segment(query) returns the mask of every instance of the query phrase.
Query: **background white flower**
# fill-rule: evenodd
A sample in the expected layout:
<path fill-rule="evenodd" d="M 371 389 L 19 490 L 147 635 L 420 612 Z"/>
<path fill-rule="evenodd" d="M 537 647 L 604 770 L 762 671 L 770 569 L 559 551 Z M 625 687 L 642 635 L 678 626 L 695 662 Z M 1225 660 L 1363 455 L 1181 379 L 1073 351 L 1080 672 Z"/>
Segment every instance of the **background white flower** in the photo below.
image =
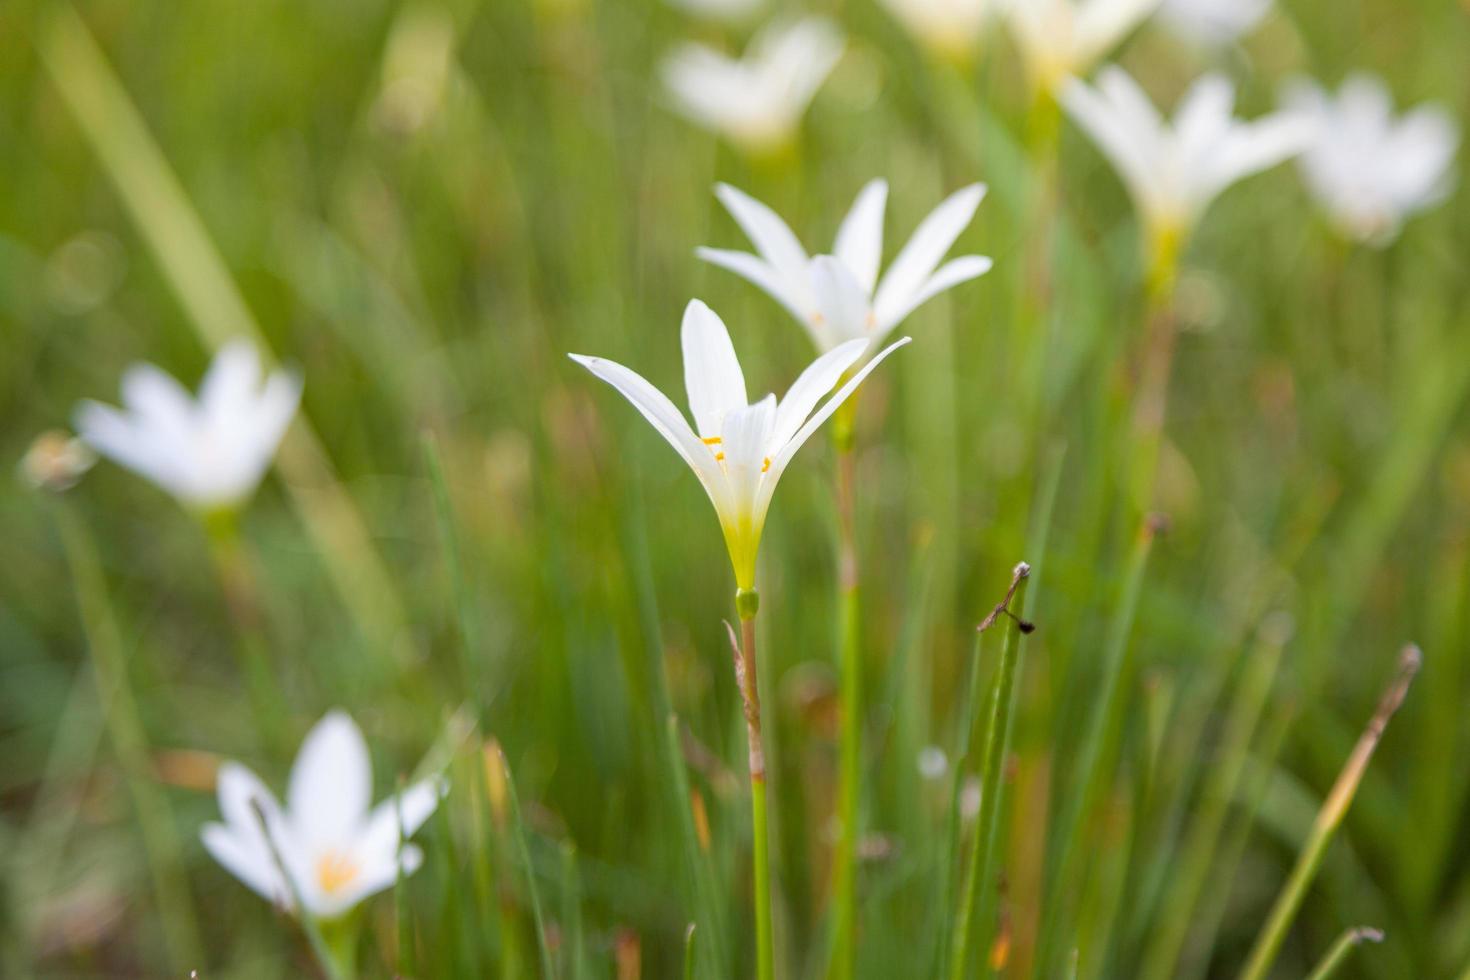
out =
<path fill-rule="evenodd" d="M 1122 69 L 1111 65 L 1100 72 L 1096 89 L 1076 79 L 1068 80 L 1061 93 L 1062 105 L 1113 165 L 1129 191 L 1149 231 L 1154 245 L 1177 239 L 1188 232 L 1215 197 L 1237 181 L 1282 162 L 1307 147 L 1314 127 L 1298 116 L 1278 113 L 1247 123 L 1233 116 L 1235 92 L 1231 81 L 1214 73 L 1198 79 L 1181 99 L 1171 124 L 1163 119 L 1134 80 Z"/>
<path fill-rule="evenodd" d="M 147 478 L 192 508 L 207 510 L 237 506 L 251 494 L 266 471 L 297 408 L 302 388 L 299 375 L 277 370 L 263 380 L 256 348 L 246 341 L 234 341 L 219 351 L 201 384 L 197 401 L 171 376 L 151 364 L 137 364 L 125 371 L 120 388 L 125 412 L 89 400 L 78 407 L 74 421 L 80 437 L 96 451 Z"/>
<path fill-rule="evenodd" d="M 1316 138 L 1298 162 L 1309 189 L 1345 235 L 1370 244 L 1385 245 L 1397 236 L 1406 218 L 1442 201 L 1453 188 L 1452 165 L 1461 137 L 1453 115 L 1441 106 L 1426 103 L 1395 118 L 1390 92 L 1380 80 L 1365 74 L 1353 74 L 1344 81 L 1335 97 L 1310 81 L 1298 79 L 1288 86 L 1284 100 L 1285 109 L 1315 123 Z"/>
<path fill-rule="evenodd" d="M 575 354 L 569 356 L 621 392 L 670 444 L 700 479 L 719 517 L 739 589 L 753 589 L 757 553 L 764 522 L 776 484 L 797 451 L 887 355 L 910 340 L 905 337 L 877 354 L 820 407 L 816 405 L 866 353 L 871 343 L 863 339 L 849 341 L 818 357 L 794 382 L 783 400 L 770 393 L 755 403 L 749 403 L 743 373 L 724 322 L 702 302 L 693 299 L 686 308 L 681 329 L 686 387 L 694 428 L 666 396 L 634 371 L 606 359 Z"/>
<path fill-rule="evenodd" d="M 1008 0 L 1007 13 L 1013 36 L 1035 85 L 1046 92 L 1054 91 L 1067 77 L 1084 75 L 1158 6 L 1159 0 Z"/>
<path fill-rule="evenodd" d="M 986 22 L 995 11 L 995 0 L 881 0 L 882 5 L 913 35 L 923 44 L 940 55 L 953 58 L 964 58 L 977 44 Z"/>
<path fill-rule="evenodd" d="M 703 44 L 689 42 L 675 49 L 664 61 L 661 76 L 678 109 L 693 121 L 720 134 L 750 153 L 764 153 L 777 150 L 792 139 L 803 113 L 840 58 L 846 42 L 832 21 L 814 16 L 788 25 L 770 25 L 753 39 L 742 59 L 734 59 Z"/>
<path fill-rule="evenodd" d="M 717 185 L 716 194 L 750 239 L 759 255 L 704 247 L 695 250 L 699 257 L 741 275 L 783 305 L 808 331 L 819 350 L 826 351 L 853 339 L 882 340 L 910 313 L 939 293 L 988 272 L 992 264 L 988 256 L 968 255 L 939 264 L 973 216 L 987 189 L 984 184 L 972 184 L 947 197 L 919 226 L 879 282 L 887 183 L 879 178 L 864 186 L 838 230 L 832 254 L 809 257 L 788 225 L 769 207 L 731 186 Z"/>
<path fill-rule="evenodd" d="M 252 771 L 235 762 L 225 763 L 217 775 L 217 794 L 223 822 L 206 824 L 200 835 L 208 852 L 243 883 L 277 906 L 295 912 L 291 888 L 281 874 L 272 846 L 287 870 L 309 916 L 320 919 L 336 919 L 369 896 L 392 886 L 400 873 L 410 874 L 422 864 L 422 852 L 414 845 L 400 843 L 415 832 L 433 812 L 447 785 L 439 778 L 419 782 L 372 808 L 372 774 L 367 746 L 357 725 L 343 712 L 334 710 L 317 723 L 305 739 L 292 768 L 285 809 Z M 270 836 L 269 844 L 254 805 L 265 814 Z"/>
<path fill-rule="evenodd" d="M 1163 0 L 1157 15 L 1160 23 L 1177 36 L 1191 42 L 1207 46 L 1223 46 L 1239 39 L 1257 26 L 1272 6 L 1272 0 Z"/>

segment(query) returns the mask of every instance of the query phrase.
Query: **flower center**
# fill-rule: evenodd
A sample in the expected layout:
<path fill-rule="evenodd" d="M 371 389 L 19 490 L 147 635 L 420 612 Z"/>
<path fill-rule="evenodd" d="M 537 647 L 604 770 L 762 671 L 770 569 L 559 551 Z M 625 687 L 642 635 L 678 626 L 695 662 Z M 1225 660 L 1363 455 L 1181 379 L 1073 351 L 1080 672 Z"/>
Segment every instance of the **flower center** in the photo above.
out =
<path fill-rule="evenodd" d="M 704 444 L 713 448 L 722 444 L 722 437 L 716 436 L 714 437 L 703 437 L 701 440 Z M 768 457 L 764 457 L 761 472 L 764 473 L 768 471 L 772 460 Z M 715 457 L 716 461 L 723 461 L 725 457 L 724 451 L 715 451 Z"/>
<path fill-rule="evenodd" d="M 359 871 L 358 865 L 348 856 L 336 851 L 328 851 L 317 860 L 316 871 L 318 883 L 323 892 L 329 895 L 337 893 L 357 878 Z"/>

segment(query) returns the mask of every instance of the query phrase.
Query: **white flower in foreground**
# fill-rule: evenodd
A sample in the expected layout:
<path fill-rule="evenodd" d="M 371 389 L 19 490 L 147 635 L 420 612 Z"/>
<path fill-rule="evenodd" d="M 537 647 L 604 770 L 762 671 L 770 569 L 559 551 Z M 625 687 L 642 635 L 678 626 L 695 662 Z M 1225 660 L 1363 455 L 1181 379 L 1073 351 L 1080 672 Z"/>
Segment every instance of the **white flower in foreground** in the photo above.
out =
<path fill-rule="evenodd" d="M 74 421 L 80 437 L 96 451 L 147 478 L 191 508 L 206 511 L 238 506 L 251 494 L 263 476 L 297 408 L 301 390 L 299 376 L 278 370 L 262 380 L 258 354 L 250 343 L 236 340 L 219 351 L 202 383 L 197 401 L 171 376 L 151 364 L 136 364 L 126 371 L 120 385 L 125 412 L 89 400 L 78 407 Z"/>
<path fill-rule="evenodd" d="M 845 44 L 842 35 L 829 20 L 811 17 L 789 25 L 768 27 L 752 40 L 743 58 L 735 59 L 700 43 L 684 43 L 665 59 L 662 69 L 664 83 L 679 110 L 691 120 L 730 139 L 747 152 L 762 154 L 779 150 L 792 139 L 801 118 L 815 94 L 840 59 Z"/>
<path fill-rule="evenodd" d="M 759 542 L 774 488 L 796 452 L 889 353 L 910 341 L 905 337 L 879 352 L 819 408 L 818 403 L 867 352 L 869 340 L 852 340 L 820 356 L 798 377 L 781 401 L 772 393 L 754 403 L 748 402 L 744 377 L 724 322 L 703 303 L 695 299 L 686 307 L 681 330 L 686 390 L 695 425 L 692 429 L 675 405 L 649 382 L 626 367 L 602 358 L 571 354 L 571 358 L 622 393 L 680 455 L 700 479 L 719 517 L 739 589 L 752 590 Z"/>
<path fill-rule="evenodd" d="M 881 0 L 883 6 L 913 35 L 923 44 L 943 57 L 954 59 L 965 59 L 978 43 L 980 34 L 995 8 L 995 0 Z"/>
<path fill-rule="evenodd" d="M 1164 121 L 1134 80 L 1123 70 L 1112 65 L 1100 72 L 1096 89 L 1073 78 L 1061 90 L 1062 105 L 1111 162 L 1128 189 L 1147 227 L 1152 248 L 1172 250 L 1218 195 L 1235 182 L 1280 163 L 1306 148 L 1314 128 L 1299 117 L 1281 112 L 1249 123 L 1234 118 L 1234 89 L 1232 83 L 1216 73 L 1199 78 L 1183 96 L 1171 124 Z"/>
<path fill-rule="evenodd" d="M 1187 41 L 1207 46 L 1218 47 L 1234 42 L 1248 33 L 1257 26 L 1272 6 L 1272 0 L 1163 0 L 1158 15 L 1160 22 L 1175 35 Z"/>
<path fill-rule="evenodd" d="M 337 919 L 366 898 L 393 885 L 400 874 L 411 874 L 422 863 L 422 852 L 414 845 L 401 843 L 429 818 L 447 787 L 441 778 L 426 780 L 371 808 L 372 776 L 367 746 L 357 725 L 342 711 L 328 713 L 308 734 L 293 765 L 285 809 L 249 768 L 233 762 L 224 763 L 217 776 L 217 792 L 223 823 L 208 823 L 201 831 L 202 844 L 219 863 L 248 887 L 283 909 L 294 912 L 293 887 L 311 918 Z M 270 838 L 268 842 L 256 808 L 264 815 Z M 283 864 L 291 877 L 289 885 L 279 870 Z"/>
<path fill-rule="evenodd" d="M 753 243 L 759 255 L 702 247 L 696 250 L 697 256 L 738 274 L 769 294 L 807 329 L 819 350 L 828 351 L 854 339 L 882 340 L 911 312 L 938 294 L 989 271 L 991 259 L 973 254 L 939 264 L 971 219 L 985 193 L 985 184 L 973 184 L 952 194 L 924 219 L 879 282 L 887 185 L 881 178 L 865 185 L 839 229 L 831 254 L 809 257 L 788 225 L 769 207 L 729 185 L 717 185 L 716 194 Z"/>
<path fill-rule="evenodd" d="M 1083 76 L 1158 6 L 1159 0 L 1009 0 L 1007 12 L 1013 35 L 1035 85 L 1043 91 L 1052 92 L 1069 76 Z"/>
<path fill-rule="evenodd" d="M 1452 165 L 1461 136 L 1451 113 L 1438 105 L 1424 104 L 1395 119 L 1391 96 L 1380 80 L 1358 73 L 1345 80 L 1335 98 L 1307 80 L 1300 80 L 1287 87 L 1285 109 L 1316 122 L 1316 139 L 1298 161 L 1309 188 L 1345 235 L 1380 246 L 1396 238 L 1406 218 L 1442 201 L 1452 189 Z"/>

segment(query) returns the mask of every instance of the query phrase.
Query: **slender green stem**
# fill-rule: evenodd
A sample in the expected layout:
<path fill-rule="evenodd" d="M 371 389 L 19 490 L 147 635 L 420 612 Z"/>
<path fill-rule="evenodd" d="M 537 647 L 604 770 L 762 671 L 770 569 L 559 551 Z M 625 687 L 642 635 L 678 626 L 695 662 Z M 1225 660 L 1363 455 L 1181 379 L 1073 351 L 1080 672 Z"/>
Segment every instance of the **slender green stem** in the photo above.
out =
<path fill-rule="evenodd" d="M 1005 634 L 1001 658 L 992 690 L 982 770 L 981 808 L 977 820 L 977 829 L 954 926 L 955 935 L 949 970 L 951 980 L 960 980 L 969 974 L 969 936 L 980 889 L 990 878 L 996 844 L 1001 801 L 1001 781 L 1013 723 L 1013 693 L 1019 658 L 1019 636 L 1032 630 L 1032 626 L 1009 611 L 1012 601 L 1022 602 L 1031 567 L 1024 561 L 1016 566 L 1010 588 L 1005 598 L 978 628 L 983 633 L 1003 615 L 1011 622 Z M 989 930 L 983 930 L 979 937 L 983 943 Z"/>
<path fill-rule="evenodd" d="M 740 612 L 741 634 L 738 642 L 733 629 L 729 628 L 737 683 L 741 694 L 747 731 L 752 802 L 753 868 L 757 966 L 757 980 L 773 980 L 774 962 L 766 779 L 756 661 L 755 618 L 758 598 L 753 590 L 742 590 L 737 595 L 737 608 Z"/>
<path fill-rule="evenodd" d="M 1173 306 L 1177 246 L 1161 246 L 1156 247 L 1147 278 L 1144 322 L 1145 336 L 1131 423 L 1131 466 L 1128 476 L 1134 506 L 1138 512 L 1146 512 L 1154 506 L 1154 494 L 1167 410 L 1167 401 L 1177 337 L 1177 318 Z"/>
<path fill-rule="evenodd" d="M 1335 942 L 1323 959 L 1306 980 L 1329 980 L 1348 959 L 1352 950 L 1365 941 L 1382 942 L 1383 932 L 1370 927 L 1354 927 L 1344 932 Z"/>
<path fill-rule="evenodd" d="M 566 967 L 563 976 L 579 980 L 586 975 L 583 952 L 583 924 L 581 912 L 580 887 L 575 844 L 570 840 L 563 842 L 561 850 L 563 869 L 563 909 L 562 913 L 563 943 Z"/>
<path fill-rule="evenodd" d="M 1419 649 L 1411 644 L 1401 651 L 1398 670 L 1320 810 L 1291 874 L 1272 908 L 1241 973 L 1241 980 L 1263 980 L 1272 965 L 1328 847 L 1352 802 L 1358 787 L 1389 720 L 1401 704 L 1423 658 Z"/>
<path fill-rule="evenodd" d="M 285 886 L 290 897 L 293 909 L 311 950 L 327 980 L 349 980 L 350 971 L 344 971 L 343 964 L 339 961 L 337 949 L 341 942 L 340 934 L 336 938 L 336 943 L 329 944 L 323 931 L 322 925 L 306 908 L 299 885 L 295 877 L 289 870 L 279 850 L 271 824 L 259 800 L 251 798 L 250 806 L 278 875 Z"/>
<path fill-rule="evenodd" d="M 539 886 L 529 847 L 529 840 L 526 830 L 513 775 L 499 747 L 495 746 L 494 751 L 498 753 L 500 766 L 504 778 L 517 851 L 524 867 L 541 962 L 542 976 L 548 980 L 557 976 L 549 945 Z"/>
<path fill-rule="evenodd" d="M 837 475 L 840 676 L 841 680 L 840 782 L 838 812 L 839 833 L 833 863 L 834 944 L 829 976 L 837 980 L 852 977 L 855 963 L 856 904 L 855 893 L 859 787 L 861 776 L 862 689 L 862 663 L 860 639 L 860 602 L 854 525 L 855 457 L 849 428 L 846 437 L 838 437 Z"/>

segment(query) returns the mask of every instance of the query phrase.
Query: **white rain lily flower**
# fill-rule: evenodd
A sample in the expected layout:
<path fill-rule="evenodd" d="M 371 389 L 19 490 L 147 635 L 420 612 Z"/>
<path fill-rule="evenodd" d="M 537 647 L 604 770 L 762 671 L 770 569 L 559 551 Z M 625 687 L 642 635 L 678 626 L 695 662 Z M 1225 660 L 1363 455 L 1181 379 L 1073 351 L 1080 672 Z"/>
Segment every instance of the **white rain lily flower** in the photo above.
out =
<path fill-rule="evenodd" d="M 796 380 L 782 400 L 771 393 L 753 404 L 748 401 L 744 377 L 725 323 L 703 303 L 693 299 L 686 308 L 681 329 L 685 382 L 694 428 L 667 397 L 634 371 L 606 359 L 575 354 L 569 356 L 621 392 L 673 447 L 699 478 L 718 514 L 739 589 L 753 590 L 758 545 L 774 488 L 797 451 L 889 353 L 910 341 L 906 337 L 888 346 L 857 371 L 818 409 L 818 403 L 868 351 L 868 339 L 851 340 L 818 357 Z"/>
<path fill-rule="evenodd" d="M 1335 97 L 1309 81 L 1299 80 L 1288 86 L 1284 102 L 1286 110 L 1316 123 L 1316 139 L 1298 161 L 1309 188 L 1345 236 L 1381 247 L 1396 238 L 1405 219 L 1442 201 L 1453 187 L 1452 165 L 1461 136 L 1452 115 L 1441 106 L 1426 103 L 1395 118 L 1391 95 L 1380 80 L 1362 73 L 1347 77 Z"/>
<path fill-rule="evenodd" d="M 954 60 L 963 60 L 969 57 L 978 42 L 985 25 L 995 8 L 995 0 L 881 0 L 883 6 L 920 42 L 942 57 Z"/>
<path fill-rule="evenodd" d="M 429 818 L 448 786 L 438 777 L 417 783 L 371 809 L 372 775 L 368 750 L 360 729 L 345 712 L 332 711 L 309 732 L 292 767 L 285 809 L 252 771 L 235 762 L 224 763 L 217 775 L 217 794 L 223 822 L 204 825 L 200 835 L 205 848 L 227 870 L 255 892 L 285 910 L 295 912 L 293 894 L 298 894 L 308 916 L 323 920 L 338 919 L 369 896 L 393 886 L 400 874 L 409 875 L 422 864 L 420 848 L 404 842 Z M 290 883 L 281 874 L 282 865 L 290 876 Z"/>
<path fill-rule="evenodd" d="M 1241 179 L 1274 166 L 1306 148 L 1314 128 L 1298 117 L 1282 112 L 1247 123 L 1233 116 L 1235 93 L 1231 81 L 1214 73 L 1198 79 L 1181 99 L 1171 124 L 1163 119 L 1134 80 L 1122 69 L 1111 65 L 1100 72 L 1096 89 L 1076 79 L 1067 80 L 1061 92 L 1061 103 L 1112 164 L 1129 191 L 1147 227 L 1155 258 L 1172 253 L 1210 204 L 1223 191 Z"/>
<path fill-rule="evenodd" d="M 846 42 L 832 21 L 814 16 L 791 24 L 768 27 L 753 39 L 743 58 L 735 59 L 700 43 L 684 43 L 665 59 L 662 68 L 663 81 L 679 110 L 693 121 L 728 138 L 744 150 L 757 155 L 775 152 L 790 142 L 807 107 L 841 57 Z"/>
<path fill-rule="evenodd" d="M 1273 0 L 1163 0 L 1158 12 L 1159 21 L 1176 36 L 1193 43 L 1209 47 L 1220 47 L 1238 40 L 1256 27 L 1271 8 Z"/>
<path fill-rule="evenodd" d="M 1007 12 L 1013 35 L 1035 86 L 1044 92 L 1054 92 L 1068 76 L 1083 76 L 1158 6 L 1159 0 L 1009 0 Z"/>
<path fill-rule="evenodd" d="M 969 255 L 939 263 L 971 220 L 987 189 L 983 184 L 972 184 L 952 194 L 924 219 L 879 281 L 887 184 L 881 178 L 865 185 L 839 228 L 831 254 L 809 257 L 788 225 L 769 207 L 729 185 L 717 185 L 717 196 L 753 243 L 758 254 L 701 247 L 695 251 L 700 258 L 735 272 L 769 294 L 806 328 L 820 351 L 829 351 L 856 338 L 880 342 L 909 314 L 936 295 L 987 272 L 993 263 L 987 256 Z"/>
<path fill-rule="evenodd" d="M 152 364 L 136 364 L 126 371 L 120 385 L 125 412 L 89 400 L 78 406 L 74 421 L 80 437 L 96 451 L 147 478 L 193 509 L 208 511 L 235 507 L 248 498 L 263 477 L 299 404 L 301 380 L 294 372 L 275 371 L 263 380 L 256 348 L 246 341 L 235 341 L 220 349 L 202 382 L 197 401 L 172 377 Z"/>

